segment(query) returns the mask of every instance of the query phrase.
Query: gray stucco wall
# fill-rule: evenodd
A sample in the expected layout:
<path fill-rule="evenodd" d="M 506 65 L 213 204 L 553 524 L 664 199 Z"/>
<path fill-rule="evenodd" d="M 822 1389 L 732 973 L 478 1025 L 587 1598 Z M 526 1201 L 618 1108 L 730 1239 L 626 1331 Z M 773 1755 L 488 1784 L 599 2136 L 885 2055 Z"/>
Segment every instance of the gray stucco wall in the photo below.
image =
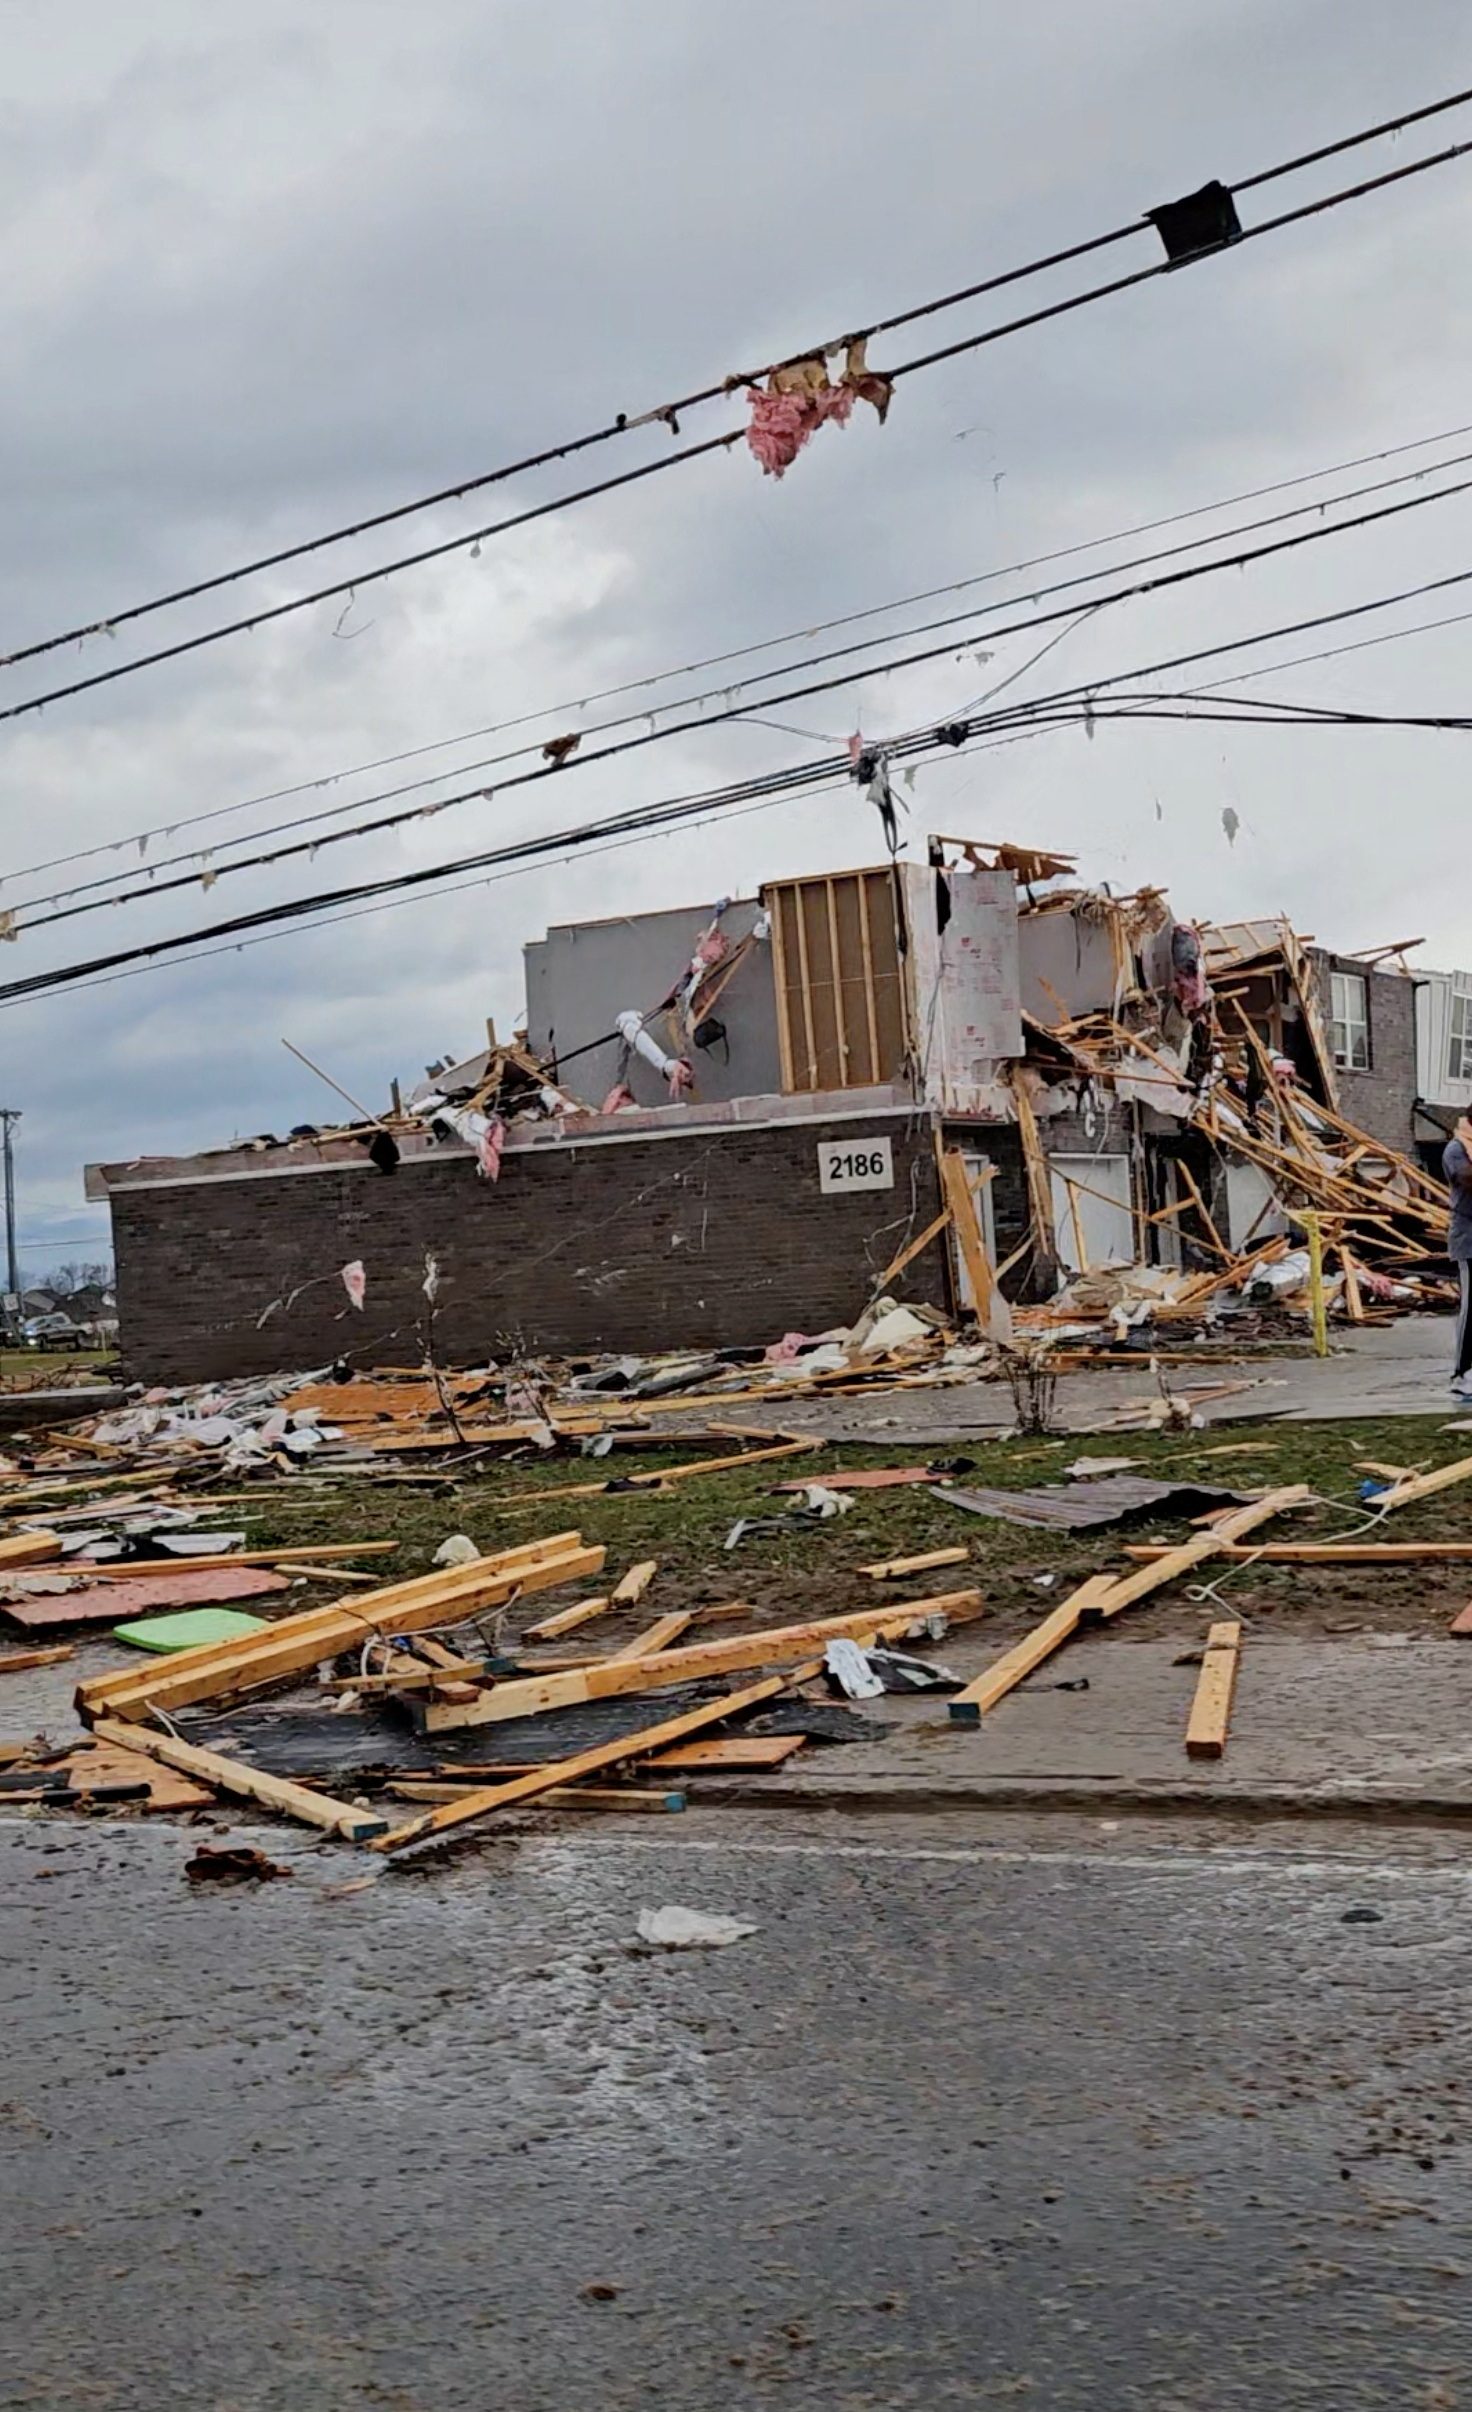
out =
<path fill-rule="evenodd" d="M 533 1052 L 565 1059 L 610 1031 L 624 1009 L 649 1015 L 682 979 L 699 936 L 712 917 L 710 903 L 675 910 L 558 927 L 525 948 L 528 1041 Z M 773 1094 L 781 1090 L 775 997 L 769 945 L 761 942 L 741 965 L 714 1008 L 714 1017 L 726 1026 L 727 1042 L 693 1054 L 697 1098 L 714 1101 Z M 598 1105 L 617 1077 L 621 1043 L 616 1038 L 567 1066 L 566 1084 L 579 1097 Z M 666 1086 L 653 1068 L 636 1057 L 628 1083 L 641 1106 L 666 1102 Z M 734 943 L 751 931 L 761 909 L 757 899 L 735 901 L 722 919 L 722 928 Z M 668 1052 L 676 1051 L 663 1017 L 656 1015 L 649 1033 Z"/>

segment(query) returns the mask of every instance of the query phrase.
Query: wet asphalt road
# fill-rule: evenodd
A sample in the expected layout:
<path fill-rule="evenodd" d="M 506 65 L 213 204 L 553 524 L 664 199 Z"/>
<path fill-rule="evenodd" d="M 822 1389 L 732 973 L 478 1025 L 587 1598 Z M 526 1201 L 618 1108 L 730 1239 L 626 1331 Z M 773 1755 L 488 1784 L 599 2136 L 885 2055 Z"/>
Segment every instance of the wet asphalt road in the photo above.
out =
<path fill-rule="evenodd" d="M 294 1879 L 230 1894 L 193 1892 L 180 1877 L 191 1840 L 172 1825 L 0 1824 L 0 1909 L 7 2002 L 0 2109 L 0 2404 L 58 2412 L 340 2412 L 536 2412 L 802 2404 L 804 2411 L 1029 2403 L 1050 2412 L 1471 2406 L 1472 2069 L 1462 2048 L 1472 1949 L 1472 1884 L 1459 1845 L 1382 1835 L 1250 1838 L 1058 1821 L 796 1821 L 715 1812 L 570 1828 L 353 1890 L 365 1860 L 274 1829 L 255 1831 Z M 759 1933 L 725 1951 L 652 1956 L 628 1948 L 638 1909 L 670 1901 L 751 1918 Z"/>

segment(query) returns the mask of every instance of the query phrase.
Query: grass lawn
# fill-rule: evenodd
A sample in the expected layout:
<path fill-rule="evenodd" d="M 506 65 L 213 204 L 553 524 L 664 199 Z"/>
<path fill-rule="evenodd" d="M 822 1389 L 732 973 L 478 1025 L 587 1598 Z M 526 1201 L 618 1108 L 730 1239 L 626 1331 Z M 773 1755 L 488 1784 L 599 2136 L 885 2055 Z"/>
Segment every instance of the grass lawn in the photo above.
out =
<path fill-rule="evenodd" d="M 606 1576 L 580 1588 L 602 1592 L 635 1560 L 657 1558 L 660 1572 L 624 1629 L 631 1633 L 669 1609 L 744 1598 L 772 1622 L 844 1612 L 881 1596 L 895 1598 L 979 1586 L 1002 1632 L 1021 1629 L 1060 1596 L 1035 1578 L 1125 1568 L 1125 1541 L 1185 1539 L 1191 1527 L 1177 1519 L 1068 1537 L 963 1513 L 920 1486 L 855 1494 L 850 1513 L 799 1531 L 753 1537 L 728 1553 L 723 1544 L 733 1520 L 801 1506 L 800 1496 L 773 1494 L 779 1481 L 865 1467 L 925 1463 L 927 1451 L 834 1444 L 800 1457 L 684 1482 L 662 1494 L 615 1492 L 575 1500 L 550 1496 L 564 1486 L 668 1468 L 719 1452 L 707 1443 L 595 1460 L 561 1456 L 504 1463 L 458 1478 L 452 1466 L 415 1486 L 341 1480 L 313 1488 L 310 1477 L 263 1488 L 259 1507 L 221 1509 L 222 1525 L 246 1517 L 250 1547 L 333 1541 L 350 1561 L 351 1541 L 396 1537 L 402 1550 L 383 1566 L 385 1582 L 423 1572 L 447 1535 L 464 1531 L 486 1552 L 571 1527 L 608 1549 Z M 1062 1480 L 1065 1467 L 1085 1456 L 1131 1458 L 1135 1471 L 1251 1490 L 1305 1481 L 1323 1501 L 1264 1530 L 1263 1539 L 1353 1538 L 1366 1524 L 1357 1459 L 1426 1470 L 1472 1454 L 1472 1441 L 1445 1431 L 1446 1414 L 1417 1418 L 1358 1419 L 1316 1424 L 1240 1423 L 1186 1436 L 1120 1436 L 934 1445 L 933 1455 L 972 1457 L 975 1470 L 957 1483 L 1020 1488 Z M 1294 1635 L 1373 1629 L 1435 1634 L 1472 1596 L 1472 1560 L 1382 1569 L 1243 1565 L 1219 1569 L 1213 1579 L 1230 1609 Z M 1375 1538 L 1472 1540 L 1472 1478 L 1394 1516 Z M 879 1586 L 856 1571 L 866 1562 L 963 1545 L 969 1560 L 893 1586 Z M 1184 1605 L 1197 1623 L 1204 1611 L 1178 1588 L 1129 1612 L 1128 1629 L 1143 1636 L 1180 1629 Z M 540 1594 L 526 1621 L 557 1602 Z"/>

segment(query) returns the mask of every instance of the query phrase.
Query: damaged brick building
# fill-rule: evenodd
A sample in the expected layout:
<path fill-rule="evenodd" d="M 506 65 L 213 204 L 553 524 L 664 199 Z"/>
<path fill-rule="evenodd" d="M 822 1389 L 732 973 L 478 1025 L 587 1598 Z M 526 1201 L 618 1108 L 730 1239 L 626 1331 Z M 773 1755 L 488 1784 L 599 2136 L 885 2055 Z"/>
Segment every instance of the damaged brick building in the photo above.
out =
<path fill-rule="evenodd" d="M 515 1042 L 445 1066 L 379 1122 L 258 1140 L 186 1159 L 147 1158 L 88 1168 L 88 1194 L 111 1205 L 124 1352 L 130 1371 L 149 1380 L 192 1381 L 337 1358 L 416 1359 L 428 1334 L 447 1363 L 471 1364 L 509 1352 L 764 1346 L 783 1333 L 847 1325 L 882 1283 L 902 1297 L 957 1312 L 971 1303 L 971 1281 L 951 1227 L 914 1246 L 944 1212 L 944 1150 L 960 1158 L 976 1202 L 988 1272 L 1012 1298 L 1049 1297 L 1063 1274 L 1117 1264 L 1193 1265 L 1284 1225 L 1270 1169 L 1222 1144 L 1223 1121 L 1286 1078 L 1392 1150 L 1411 1147 L 1416 1096 L 1416 984 L 1404 972 L 1305 945 L 1282 920 L 1216 927 L 1178 922 L 1158 890 L 1120 897 L 1079 885 L 1071 860 L 1032 849 L 931 839 L 927 859 L 767 884 L 756 898 L 554 928 L 526 949 L 527 1026 Z"/>

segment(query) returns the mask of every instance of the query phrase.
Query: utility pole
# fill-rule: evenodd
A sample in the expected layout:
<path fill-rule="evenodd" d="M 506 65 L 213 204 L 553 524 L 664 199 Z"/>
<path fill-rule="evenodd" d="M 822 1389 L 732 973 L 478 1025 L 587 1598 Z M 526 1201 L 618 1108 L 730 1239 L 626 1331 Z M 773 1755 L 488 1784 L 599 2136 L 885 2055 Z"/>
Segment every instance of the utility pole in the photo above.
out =
<path fill-rule="evenodd" d="M 3 1129 L 3 1174 L 7 1283 L 8 1292 L 19 1299 L 21 1287 L 16 1238 L 15 1196 L 13 1146 L 13 1126 L 21 1117 L 18 1109 L 0 1109 L 0 1125 Z"/>

